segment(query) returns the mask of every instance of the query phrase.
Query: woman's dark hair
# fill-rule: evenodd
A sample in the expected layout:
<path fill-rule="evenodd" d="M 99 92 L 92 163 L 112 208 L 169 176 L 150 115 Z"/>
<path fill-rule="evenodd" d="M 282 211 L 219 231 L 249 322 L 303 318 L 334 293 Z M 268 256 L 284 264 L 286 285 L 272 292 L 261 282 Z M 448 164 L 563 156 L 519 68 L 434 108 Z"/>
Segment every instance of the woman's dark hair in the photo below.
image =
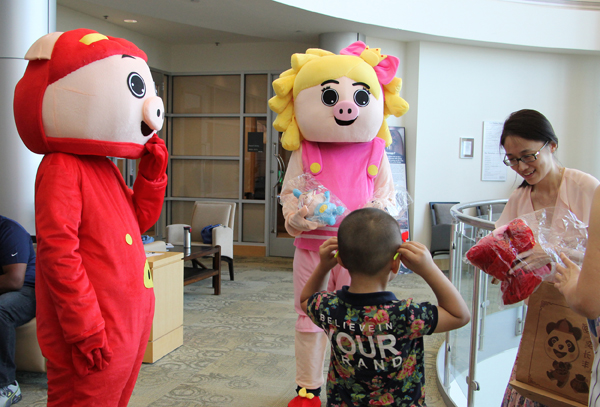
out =
<path fill-rule="evenodd" d="M 553 143 L 558 147 L 558 139 L 551 124 L 545 116 L 536 110 L 524 109 L 511 113 L 505 122 L 503 128 L 499 145 L 504 146 L 507 137 L 512 136 L 516 136 L 527 140 L 538 141 L 545 143 Z M 530 185 L 524 180 L 518 188 L 526 187 Z"/>

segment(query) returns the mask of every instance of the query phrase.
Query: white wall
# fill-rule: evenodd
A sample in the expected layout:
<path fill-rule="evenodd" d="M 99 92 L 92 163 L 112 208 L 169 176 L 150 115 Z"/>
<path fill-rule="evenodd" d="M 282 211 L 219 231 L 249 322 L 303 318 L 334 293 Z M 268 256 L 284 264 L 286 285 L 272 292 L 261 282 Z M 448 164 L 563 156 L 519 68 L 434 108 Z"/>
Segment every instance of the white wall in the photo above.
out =
<path fill-rule="evenodd" d="M 411 143 L 416 142 L 414 156 L 406 158 L 417 163 L 408 175 L 412 180 L 414 205 L 411 222 L 414 227 L 414 239 L 429 243 L 430 220 L 428 201 L 453 201 L 466 202 L 479 200 L 507 198 L 520 181 L 509 168 L 506 182 L 481 182 L 482 122 L 489 120 L 503 121 L 511 112 L 525 108 L 536 109 L 543 113 L 552 123 L 560 141 L 557 156 L 564 165 L 585 170 L 600 179 L 600 166 L 595 163 L 598 150 L 598 106 L 600 102 L 598 71 L 599 57 L 508 50 L 425 42 L 409 45 L 409 49 L 419 49 L 418 78 L 411 76 L 405 81 L 418 80 L 418 116 L 407 122 L 407 131 L 409 135 L 415 131 L 413 122 L 416 121 L 416 138 L 407 142 L 411 153 Z M 475 139 L 475 157 L 471 159 L 459 159 L 459 137 L 471 137 Z"/>
<path fill-rule="evenodd" d="M 482 129 L 483 121 L 492 120 L 503 121 L 511 112 L 524 108 L 537 109 L 547 116 L 553 125 L 560 141 L 557 157 L 566 166 L 580 169 L 600 178 L 600 140 L 600 77 L 600 57 L 583 55 L 510 50 L 480 46 L 460 45 L 437 42 L 405 42 L 369 37 L 365 40 L 370 47 L 381 47 L 383 53 L 398 56 L 401 62 L 397 75 L 404 80 L 401 95 L 412 106 L 403 118 L 388 118 L 389 125 L 406 126 L 407 171 L 409 192 L 415 201 L 410 213 L 413 239 L 429 244 L 430 238 L 430 218 L 428 207 L 430 201 L 469 201 L 506 198 L 521 181 L 508 169 L 506 182 L 481 182 Z M 61 31 L 82 27 L 94 29 L 105 34 L 126 38 L 148 53 L 150 66 L 174 73 L 203 73 L 253 71 L 283 71 L 289 68 L 291 55 L 319 45 L 275 42 L 209 45 L 170 45 L 59 6 L 56 28 Z M 462 136 L 475 138 L 475 158 L 459 160 L 459 140 Z"/>
<path fill-rule="evenodd" d="M 126 39 L 132 42 L 146 53 L 148 57 L 148 65 L 153 68 L 166 71 L 171 71 L 171 56 L 170 45 L 161 41 L 123 28 L 106 21 L 86 15 L 65 7 L 57 6 L 57 31 L 63 32 L 80 28 L 86 28 L 94 30 L 105 35 Z"/>
<path fill-rule="evenodd" d="M 175 73 L 192 72 L 221 72 L 260 71 L 264 72 L 273 71 L 285 71 L 291 67 L 291 55 L 295 53 L 303 53 L 309 48 L 318 46 L 318 44 L 304 44 L 280 42 L 263 42 L 259 43 L 253 43 L 221 44 L 217 46 L 213 44 L 185 45 L 176 45 L 172 47 L 172 55 L 171 72 Z"/>

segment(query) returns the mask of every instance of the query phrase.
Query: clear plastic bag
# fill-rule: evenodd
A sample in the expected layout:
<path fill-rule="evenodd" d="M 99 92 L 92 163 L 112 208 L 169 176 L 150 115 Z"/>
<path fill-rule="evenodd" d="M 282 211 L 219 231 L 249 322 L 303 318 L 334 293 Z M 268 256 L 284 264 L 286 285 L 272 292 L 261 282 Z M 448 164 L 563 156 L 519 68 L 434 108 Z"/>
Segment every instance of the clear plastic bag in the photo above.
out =
<path fill-rule="evenodd" d="M 339 198 L 332 193 L 310 174 L 305 173 L 294 179 L 290 180 L 287 187 L 293 189 L 293 193 L 278 197 L 281 205 L 294 212 L 300 209 L 305 205 L 308 209 L 308 216 L 305 218 L 310 221 L 316 222 L 324 226 L 332 226 L 339 222 L 343 216 L 348 214 L 346 208 Z"/>
<path fill-rule="evenodd" d="M 506 305 L 518 302 L 528 297 L 543 280 L 553 279 L 556 263 L 561 263 L 560 253 L 564 252 L 581 266 L 587 240 L 587 226 L 576 218 L 575 214 L 565 209 L 547 208 L 516 218 L 507 225 L 496 229 L 482 239 L 465 254 L 466 262 L 479 268 L 488 274 L 501 281 L 502 301 Z"/>
<path fill-rule="evenodd" d="M 373 196 L 365 206 L 366 207 L 372 207 L 381 209 L 387 212 L 398 221 L 404 219 L 409 206 L 413 201 L 406 188 L 402 187 L 398 184 L 395 184 L 393 190 L 387 191 L 378 190 L 374 192 Z"/>

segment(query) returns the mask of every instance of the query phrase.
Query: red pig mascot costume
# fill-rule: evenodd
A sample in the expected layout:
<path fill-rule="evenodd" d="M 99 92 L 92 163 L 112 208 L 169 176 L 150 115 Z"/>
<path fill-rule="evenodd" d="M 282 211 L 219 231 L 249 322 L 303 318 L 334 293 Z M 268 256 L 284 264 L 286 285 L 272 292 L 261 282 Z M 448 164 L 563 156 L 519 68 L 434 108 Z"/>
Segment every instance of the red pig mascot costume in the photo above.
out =
<path fill-rule="evenodd" d="M 48 406 L 126 406 L 133 390 L 142 361 L 151 328 L 154 310 L 153 286 L 140 235 L 154 224 L 160 215 L 167 181 L 166 170 L 168 154 L 164 143 L 156 134 L 164 121 L 164 107 L 161 99 L 157 96 L 145 53 L 126 40 L 108 37 L 87 29 L 79 29 L 67 32 L 48 34 L 37 41 L 27 53 L 28 68 L 15 90 L 14 108 L 17 127 L 23 141 L 31 151 L 45 155 L 39 167 L 35 184 L 37 249 L 37 332 L 42 352 L 48 360 Z M 133 191 L 127 187 L 119 171 L 107 156 L 141 159 Z"/>

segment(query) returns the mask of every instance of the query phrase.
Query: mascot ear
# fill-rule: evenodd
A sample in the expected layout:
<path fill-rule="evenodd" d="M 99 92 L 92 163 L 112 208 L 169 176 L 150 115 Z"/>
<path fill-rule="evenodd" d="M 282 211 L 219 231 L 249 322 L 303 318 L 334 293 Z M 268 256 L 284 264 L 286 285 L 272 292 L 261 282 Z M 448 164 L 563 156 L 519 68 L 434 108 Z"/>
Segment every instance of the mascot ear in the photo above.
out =
<path fill-rule="evenodd" d="M 550 334 L 555 328 L 557 324 L 552 322 L 551 322 L 547 324 L 546 329 L 547 334 Z"/>
<path fill-rule="evenodd" d="M 47 60 L 51 59 L 52 52 L 55 44 L 58 39 L 64 32 L 54 32 L 44 36 L 40 38 L 30 47 L 25 56 L 25 60 Z"/>

